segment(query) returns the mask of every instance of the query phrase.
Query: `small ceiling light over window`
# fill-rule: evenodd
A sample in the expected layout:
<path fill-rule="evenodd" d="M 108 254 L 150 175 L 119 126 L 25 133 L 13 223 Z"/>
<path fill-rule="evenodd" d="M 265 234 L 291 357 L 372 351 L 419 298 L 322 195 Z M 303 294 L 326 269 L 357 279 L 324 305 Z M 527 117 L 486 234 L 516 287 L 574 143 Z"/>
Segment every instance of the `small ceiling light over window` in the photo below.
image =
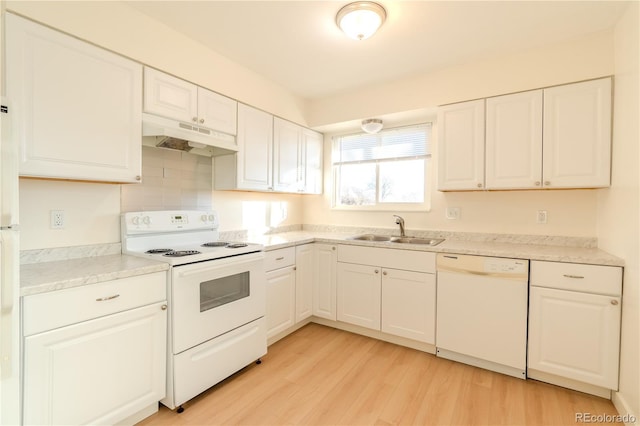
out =
<path fill-rule="evenodd" d="M 383 127 L 383 121 L 380 119 L 367 119 L 362 121 L 361 126 L 362 130 L 366 132 L 366 133 L 373 134 L 378 133 Z"/>
<path fill-rule="evenodd" d="M 346 5 L 339 11 L 336 17 L 336 24 L 350 37 L 357 40 L 363 40 L 372 36 L 384 22 L 386 18 L 386 11 L 380 4 L 369 1 L 358 1 Z"/>

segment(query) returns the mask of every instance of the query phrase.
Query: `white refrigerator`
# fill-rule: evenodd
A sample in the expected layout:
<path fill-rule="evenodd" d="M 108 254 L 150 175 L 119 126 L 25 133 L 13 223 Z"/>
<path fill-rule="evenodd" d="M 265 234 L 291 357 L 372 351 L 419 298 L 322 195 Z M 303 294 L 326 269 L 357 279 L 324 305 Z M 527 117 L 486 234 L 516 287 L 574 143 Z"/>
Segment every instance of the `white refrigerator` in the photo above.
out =
<path fill-rule="evenodd" d="M 10 122 L 11 106 L 3 96 L 1 100 L 2 110 L 0 114 L 0 425 L 21 425 L 21 351 L 20 312 L 18 206 L 18 162 L 17 143 L 12 137 Z M 0 58 L 0 94 L 5 95 L 4 72 L 4 54 Z M 3 41 L 4 15 L 4 2 L 0 1 L 0 46 L 4 47 Z"/>

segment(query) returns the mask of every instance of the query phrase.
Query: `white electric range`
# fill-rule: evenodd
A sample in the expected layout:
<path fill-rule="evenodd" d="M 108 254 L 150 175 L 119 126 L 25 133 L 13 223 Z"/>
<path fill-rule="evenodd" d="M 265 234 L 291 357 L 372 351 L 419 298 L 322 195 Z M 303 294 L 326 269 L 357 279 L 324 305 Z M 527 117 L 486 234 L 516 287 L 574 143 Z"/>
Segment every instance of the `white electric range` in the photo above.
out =
<path fill-rule="evenodd" d="M 219 241 L 218 216 L 214 211 L 148 211 L 124 213 L 121 218 L 121 225 L 123 253 L 169 263 L 167 299 L 169 307 L 167 374 L 167 396 L 160 402 L 172 409 L 178 407 L 178 413 L 183 411 L 182 404 L 212 386 L 266 354 L 266 326 L 264 317 L 266 308 L 266 283 L 263 259 L 263 246 L 255 244 Z"/>

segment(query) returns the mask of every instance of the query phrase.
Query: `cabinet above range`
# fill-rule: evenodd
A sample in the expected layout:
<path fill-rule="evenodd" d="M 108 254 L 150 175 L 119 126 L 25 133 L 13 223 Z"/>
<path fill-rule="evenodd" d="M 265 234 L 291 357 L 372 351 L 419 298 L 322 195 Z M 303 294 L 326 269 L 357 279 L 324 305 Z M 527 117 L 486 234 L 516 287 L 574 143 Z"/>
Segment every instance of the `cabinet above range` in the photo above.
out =
<path fill-rule="evenodd" d="M 553 189 L 570 188 L 597 188 L 610 186 L 612 80 L 608 77 L 599 79 L 442 106 L 438 111 L 439 155 L 438 189 L 442 191 L 469 190 Z"/>

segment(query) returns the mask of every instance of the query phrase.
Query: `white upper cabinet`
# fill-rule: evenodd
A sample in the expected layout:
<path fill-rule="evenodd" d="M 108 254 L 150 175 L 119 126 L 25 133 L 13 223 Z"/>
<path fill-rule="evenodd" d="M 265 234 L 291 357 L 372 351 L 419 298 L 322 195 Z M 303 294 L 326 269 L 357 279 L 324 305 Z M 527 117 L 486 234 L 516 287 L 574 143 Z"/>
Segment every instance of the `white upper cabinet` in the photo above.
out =
<path fill-rule="evenodd" d="M 214 157 L 214 187 L 218 190 L 233 190 L 237 189 L 244 190 L 269 191 L 273 189 L 272 180 L 273 136 L 273 115 L 243 104 L 238 104 L 238 132 L 237 136 L 238 152 L 234 154 Z"/>
<path fill-rule="evenodd" d="M 611 107 L 612 103 L 611 78 L 606 78 L 544 89 L 544 140 L 543 144 L 544 160 L 544 186 L 550 188 L 582 188 L 606 187 L 610 185 L 611 149 Z"/>
<path fill-rule="evenodd" d="M 74 38 L 8 13 L 6 17 L 6 82 L 7 96 L 11 102 L 12 129 L 20 147 L 19 173 L 23 176 L 94 181 L 123 182 L 138 182 L 141 174 L 142 100 L 142 65 Z"/>
<path fill-rule="evenodd" d="M 274 190 L 282 192 L 296 192 L 303 187 L 303 179 L 301 175 L 302 169 L 301 164 L 303 160 L 302 127 L 274 116 Z"/>
<path fill-rule="evenodd" d="M 320 194 L 322 190 L 322 171 L 323 139 L 322 134 L 274 116 L 274 190 L 282 192 L 293 192 L 311 194 Z"/>
<path fill-rule="evenodd" d="M 480 100 L 442 106 L 438 112 L 438 133 L 439 137 L 438 152 L 439 163 L 438 168 L 438 189 L 442 191 L 449 190 L 475 190 L 484 188 L 484 144 L 485 122 L 485 100 Z"/>
<path fill-rule="evenodd" d="M 303 127 L 302 137 L 302 141 L 304 148 L 304 153 L 303 157 L 304 163 L 303 173 L 304 183 L 303 193 L 308 194 L 322 194 L 323 186 L 323 134 L 304 128 Z"/>
<path fill-rule="evenodd" d="M 172 76 L 151 68 L 145 67 L 144 72 L 144 111 L 150 113 L 193 124 L 233 135 L 237 134 L 237 101 L 226 97 L 181 79 Z"/>
<path fill-rule="evenodd" d="M 586 188 L 606 187 L 610 185 L 611 149 L 611 78 L 594 80 L 443 106 L 438 112 L 439 156 L 438 190 L 479 190 Z"/>
<path fill-rule="evenodd" d="M 486 99 L 486 168 L 485 173 L 487 189 L 541 188 L 542 181 L 542 128 L 543 94 L 542 89 L 514 94 Z"/>

